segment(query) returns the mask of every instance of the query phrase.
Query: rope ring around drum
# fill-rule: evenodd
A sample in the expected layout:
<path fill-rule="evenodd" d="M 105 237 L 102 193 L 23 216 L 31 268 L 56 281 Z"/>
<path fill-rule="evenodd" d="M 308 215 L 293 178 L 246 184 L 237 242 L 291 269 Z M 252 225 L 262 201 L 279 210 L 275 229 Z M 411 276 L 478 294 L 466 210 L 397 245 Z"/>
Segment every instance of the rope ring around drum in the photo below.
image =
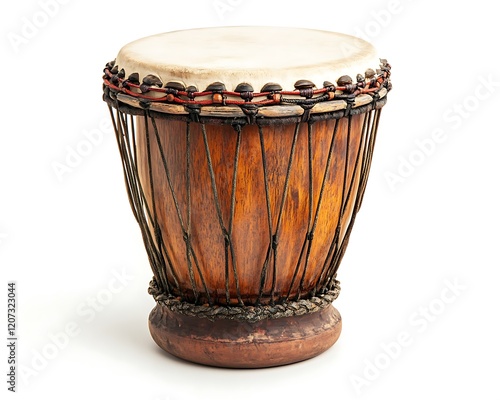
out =
<path fill-rule="evenodd" d="M 286 301 L 281 304 L 253 306 L 219 306 L 197 305 L 185 302 L 174 296 L 163 293 L 159 288 L 154 277 L 150 282 L 148 292 L 155 300 L 160 305 L 166 307 L 172 311 L 183 315 L 209 319 L 210 320 L 224 319 L 246 321 L 252 323 L 267 319 L 275 319 L 287 317 L 304 315 L 320 311 L 326 308 L 339 296 L 340 290 L 340 282 L 335 279 L 332 289 L 322 294 L 318 294 L 308 299 L 303 299 L 295 301 Z"/>

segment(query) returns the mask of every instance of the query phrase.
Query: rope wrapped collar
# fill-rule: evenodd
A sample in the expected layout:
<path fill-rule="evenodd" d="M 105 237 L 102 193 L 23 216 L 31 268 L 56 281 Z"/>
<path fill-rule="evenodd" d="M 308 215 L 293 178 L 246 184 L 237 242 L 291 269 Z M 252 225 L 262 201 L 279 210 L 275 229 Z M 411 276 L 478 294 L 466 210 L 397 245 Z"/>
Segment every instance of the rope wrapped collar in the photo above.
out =
<path fill-rule="evenodd" d="M 387 60 L 380 58 L 380 68 L 375 71 L 369 67 L 364 74 L 357 74 L 355 83 L 350 76 L 344 75 L 337 79 L 336 84 L 329 81 L 325 81 L 322 88 L 317 88 L 313 82 L 303 79 L 297 81 L 294 86 L 295 90 L 290 91 L 284 90 L 279 83 L 268 83 L 263 86 L 260 92 L 255 92 L 251 84 L 244 82 L 240 83 L 233 91 L 227 91 L 223 82 L 214 82 L 200 92 L 195 86 L 186 86 L 181 82 L 175 81 L 163 83 L 159 77 L 151 74 L 144 77 L 141 83 L 139 73 L 131 73 L 127 78 L 127 72 L 113 61 L 106 64 L 103 77 L 104 89 L 108 89 L 115 94 L 121 93 L 139 99 L 144 102 L 175 104 L 189 106 L 200 106 L 235 105 L 243 108 L 275 105 L 294 104 L 306 107 L 311 107 L 318 103 L 334 100 L 348 100 L 362 94 L 366 94 L 376 97 L 379 91 L 383 88 L 390 90 L 392 86 L 390 81 L 391 67 Z"/>
<path fill-rule="evenodd" d="M 331 290 L 329 290 L 322 294 L 318 294 L 308 299 L 303 299 L 295 301 L 287 301 L 280 304 L 253 306 L 220 306 L 198 305 L 182 301 L 181 298 L 166 294 L 161 291 L 154 277 L 150 283 L 148 291 L 159 305 L 166 307 L 174 312 L 188 316 L 193 316 L 201 318 L 206 318 L 210 320 L 222 319 L 239 320 L 254 323 L 266 319 L 276 319 L 285 317 L 298 316 L 307 314 L 317 312 L 326 308 L 339 296 L 340 290 L 340 282 L 335 279 Z"/>

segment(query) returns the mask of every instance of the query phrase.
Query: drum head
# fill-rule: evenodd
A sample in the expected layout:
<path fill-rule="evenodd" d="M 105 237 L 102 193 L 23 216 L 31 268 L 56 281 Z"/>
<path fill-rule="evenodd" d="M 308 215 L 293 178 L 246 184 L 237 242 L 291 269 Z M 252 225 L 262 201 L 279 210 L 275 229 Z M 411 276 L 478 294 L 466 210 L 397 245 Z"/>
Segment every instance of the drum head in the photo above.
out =
<path fill-rule="evenodd" d="M 193 86 L 202 91 L 215 82 L 222 82 L 228 91 L 234 91 L 240 83 L 249 83 L 255 91 L 260 91 L 267 83 L 277 83 L 285 90 L 294 90 L 295 83 L 302 79 L 310 81 L 317 87 L 323 87 L 324 81 L 335 82 L 343 75 L 348 75 L 355 80 L 357 74 L 364 74 L 368 68 L 379 69 L 379 61 L 374 47 L 362 39 L 338 33 L 306 29 L 267 27 L 220 27 L 178 31 L 160 34 L 140 39 L 128 44 L 121 49 L 116 60 L 116 65 L 125 72 L 126 76 L 137 72 L 140 82 L 148 75 L 158 76 L 163 84 L 170 82 L 181 82 L 185 87 Z"/>

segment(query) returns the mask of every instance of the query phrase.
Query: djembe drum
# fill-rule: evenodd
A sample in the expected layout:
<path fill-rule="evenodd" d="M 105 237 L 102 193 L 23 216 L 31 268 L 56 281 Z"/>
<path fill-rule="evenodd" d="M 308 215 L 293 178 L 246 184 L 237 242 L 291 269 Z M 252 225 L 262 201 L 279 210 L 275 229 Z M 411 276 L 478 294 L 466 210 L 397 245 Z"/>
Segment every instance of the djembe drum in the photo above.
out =
<path fill-rule="evenodd" d="M 390 88 L 390 64 L 377 58 L 374 48 L 364 40 L 336 33 L 302 29 L 249 27 L 224 27 L 171 32 L 141 39 L 122 47 L 115 61 L 108 63 L 104 71 L 104 100 L 108 103 L 114 125 L 132 211 L 140 227 L 154 276 L 149 289 L 157 304 L 148 318 L 152 337 L 161 348 L 178 357 L 207 365 L 252 368 L 287 364 L 317 356 L 335 343 L 341 331 L 341 316 L 331 304 L 340 291 L 336 275 L 366 188 L 381 109 Z"/>

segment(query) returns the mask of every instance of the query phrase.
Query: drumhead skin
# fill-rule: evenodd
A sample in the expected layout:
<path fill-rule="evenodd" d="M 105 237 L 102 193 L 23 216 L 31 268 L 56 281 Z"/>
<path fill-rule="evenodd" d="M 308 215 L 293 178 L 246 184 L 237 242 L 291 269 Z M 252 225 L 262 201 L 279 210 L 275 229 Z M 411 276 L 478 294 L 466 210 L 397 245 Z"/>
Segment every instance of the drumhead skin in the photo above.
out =
<path fill-rule="evenodd" d="M 178 81 L 187 86 L 193 86 L 202 91 L 214 82 L 222 82 L 230 92 L 236 89 L 237 85 L 243 82 L 248 83 L 258 92 L 267 83 L 274 82 L 280 84 L 284 90 L 292 90 L 298 79 L 306 79 L 312 82 L 318 87 L 322 87 L 325 80 L 333 82 L 343 75 L 354 77 L 368 68 L 377 69 L 380 63 L 375 48 L 364 40 L 340 33 L 296 28 L 266 27 L 217 27 L 169 32 L 143 38 L 125 45 L 120 51 L 116 59 L 116 65 L 128 75 L 138 72 L 140 80 L 150 74 L 158 76 L 162 82 Z"/>

